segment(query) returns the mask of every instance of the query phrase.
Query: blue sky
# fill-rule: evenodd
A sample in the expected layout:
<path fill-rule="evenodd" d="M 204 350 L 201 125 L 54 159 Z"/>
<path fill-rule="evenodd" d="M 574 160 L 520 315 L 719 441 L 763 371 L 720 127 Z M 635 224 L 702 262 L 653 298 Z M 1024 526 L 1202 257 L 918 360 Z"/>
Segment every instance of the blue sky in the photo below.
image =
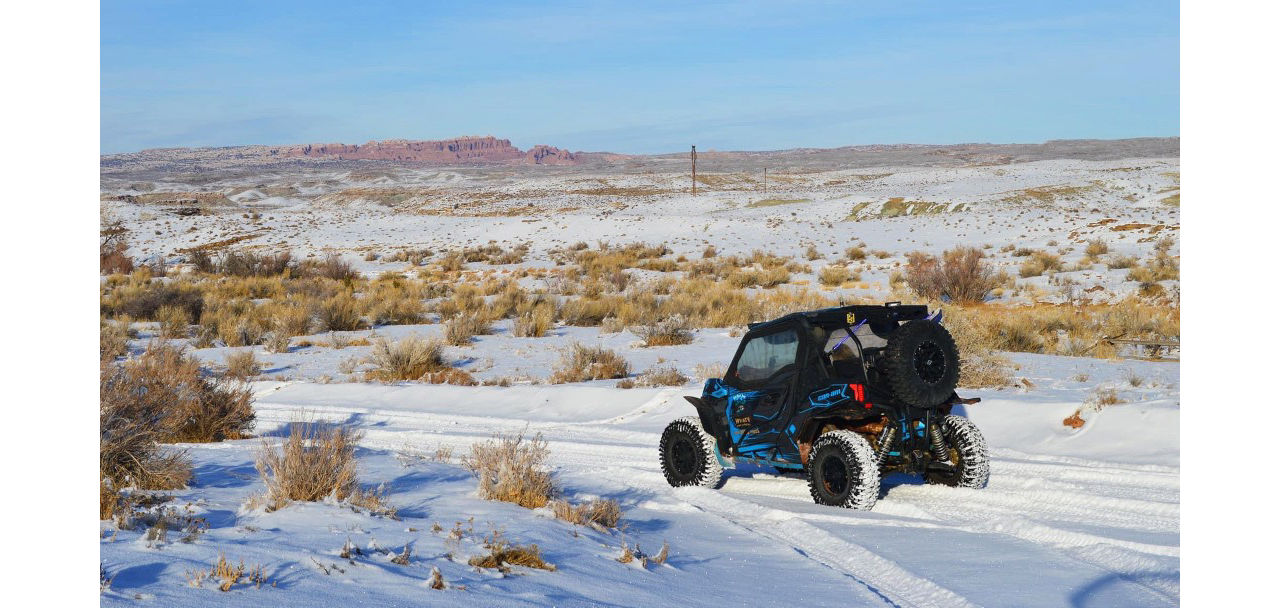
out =
<path fill-rule="evenodd" d="M 523 149 L 540 142 L 576 150 L 652 153 L 684 151 L 688 148 L 755 150 L 885 143 L 1031 142 L 1063 138 L 1112 138 L 1179 135 L 1179 19 L 1177 2 L 790 2 L 392 2 L 260 1 L 178 2 L 106 0 L 101 6 L 101 151 L 106 154 L 154 147 L 363 141 L 392 138 L 437 139 L 469 134 L 507 137 Z"/>

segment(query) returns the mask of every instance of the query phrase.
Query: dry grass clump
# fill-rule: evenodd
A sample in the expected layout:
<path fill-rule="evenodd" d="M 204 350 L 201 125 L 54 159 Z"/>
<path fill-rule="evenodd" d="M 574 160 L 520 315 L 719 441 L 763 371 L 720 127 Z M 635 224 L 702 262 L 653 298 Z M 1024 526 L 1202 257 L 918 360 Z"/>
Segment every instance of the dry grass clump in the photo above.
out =
<path fill-rule="evenodd" d="M 1116 339 L 1159 340 L 1177 340 L 1180 333 L 1179 310 L 1177 306 L 1146 304 L 1134 297 L 1111 304 L 1090 306 L 1054 306 L 1050 305 L 1013 307 L 989 306 L 967 308 L 949 307 L 945 316 L 949 328 L 958 323 L 966 323 L 975 343 L 994 350 L 1078 356 L 1112 357 L 1116 352 L 1109 341 Z"/>
<path fill-rule="evenodd" d="M 494 531 L 485 541 L 483 546 L 489 550 L 488 554 L 473 557 L 468 560 L 468 564 L 474 567 L 496 569 L 506 574 L 511 571 L 510 566 L 520 566 L 551 571 L 555 571 L 556 567 L 552 564 L 545 562 L 541 557 L 539 547 L 535 544 L 524 546 L 513 544 L 504 539 L 500 531 Z"/>
<path fill-rule="evenodd" d="M 350 282 L 360 277 L 359 273 L 355 270 L 352 264 L 336 254 L 329 254 L 323 261 L 305 260 L 297 265 L 296 276 L 309 277 L 321 277 L 337 281 Z"/>
<path fill-rule="evenodd" d="M 1109 252 L 1109 245 L 1105 240 L 1099 238 L 1088 241 L 1085 250 L 1086 257 L 1093 258 L 1105 254 Z"/>
<path fill-rule="evenodd" d="M 371 379 L 385 381 L 418 380 L 429 373 L 439 371 L 449 366 L 443 355 L 444 344 L 438 339 L 424 339 L 415 334 L 394 342 L 389 341 L 384 336 L 374 340 L 368 362 L 376 367 L 368 373 Z"/>
<path fill-rule="evenodd" d="M 474 335 L 486 335 L 492 332 L 489 318 L 483 312 L 475 312 L 466 314 L 460 314 L 445 322 L 444 327 L 445 340 L 451 345 L 458 346 L 465 346 L 470 344 Z"/>
<path fill-rule="evenodd" d="M 865 259 L 867 255 L 864 249 L 859 246 L 853 246 L 845 250 L 845 254 L 848 259 L 855 261 L 860 261 Z"/>
<path fill-rule="evenodd" d="M 1106 260 L 1106 264 L 1109 269 L 1127 269 L 1137 265 L 1138 259 L 1133 256 L 1127 256 L 1119 254 L 1114 254 Z"/>
<path fill-rule="evenodd" d="M 693 370 L 695 378 L 703 379 L 714 378 L 724 378 L 727 372 L 727 364 L 718 363 L 700 363 L 695 365 Z"/>
<path fill-rule="evenodd" d="M 253 349 L 245 349 L 228 353 L 225 358 L 225 364 L 227 368 L 225 375 L 230 378 L 245 379 L 261 374 L 261 362 L 257 359 Z"/>
<path fill-rule="evenodd" d="M 1174 242 L 1170 239 L 1166 238 L 1156 243 L 1154 256 L 1148 260 L 1145 266 L 1131 268 L 1126 280 L 1136 281 L 1145 284 L 1153 284 L 1160 281 L 1171 280 L 1178 280 L 1180 275 L 1179 260 L 1168 253 Z"/>
<path fill-rule="evenodd" d="M 160 324 L 159 333 L 160 337 L 168 339 L 182 338 L 186 337 L 191 320 L 188 311 L 184 308 L 172 306 L 164 306 L 157 310 L 156 317 Z"/>
<path fill-rule="evenodd" d="M 984 259 L 985 255 L 981 249 L 961 246 L 944 252 L 941 258 L 921 252 L 912 252 L 908 257 L 906 280 L 909 287 L 920 296 L 931 299 L 946 298 L 953 302 L 964 304 L 981 303 L 1002 282 L 1002 278 L 998 276 Z"/>
<path fill-rule="evenodd" d="M 512 435 L 498 434 L 493 440 L 472 444 L 470 453 L 461 457 L 461 464 L 477 477 L 479 494 L 483 499 L 510 502 L 528 508 L 540 508 L 548 503 L 555 491 L 552 473 L 545 464 L 549 454 L 546 442 L 539 433 L 527 441 L 522 434 Z"/>
<path fill-rule="evenodd" d="M 594 499 L 587 502 L 575 505 L 566 500 L 555 500 L 551 504 L 552 511 L 557 518 L 577 525 L 605 528 L 616 528 L 622 516 L 621 508 L 615 499 Z"/>
<path fill-rule="evenodd" d="M 111 406 L 136 418 L 144 419 L 154 426 L 159 442 L 211 442 L 245 437 L 253 423 L 252 394 L 247 386 L 224 379 L 202 375 L 199 362 L 180 348 L 166 343 L 152 343 L 142 355 L 127 362 L 104 378 L 102 396 L 103 407 Z"/>
<path fill-rule="evenodd" d="M 392 262 L 406 262 L 416 266 L 421 266 L 435 254 L 431 249 L 424 248 L 418 249 L 404 249 L 398 250 L 391 255 L 385 258 L 385 261 Z"/>
<path fill-rule="evenodd" d="M 961 373 L 958 385 L 967 388 L 999 388 L 1013 385 L 1012 373 L 1014 366 L 1009 359 L 995 352 L 982 326 L 975 322 L 975 314 L 952 308 L 945 312 L 945 324 L 955 340 L 961 357 Z"/>
<path fill-rule="evenodd" d="M 115 285 L 108 283 L 100 297 L 101 312 L 116 317 L 126 316 L 139 320 L 159 320 L 157 314 L 162 307 L 173 307 L 185 310 L 189 319 L 199 318 L 204 308 L 204 291 L 191 281 L 184 280 L 172 281 L 153 280 L 150 270 L 144 267 L 129 275 L 126 283 Z"/>
<path fill-rule="evenodd" d="M 1048 272 L 1052 272 L 1061 271 L 1063 267 L 1061 259 L 1058 255 L 1043 251 L 1033 251 L 1029 257 L 1019 268 L 1019 275 L 1024 278 L 1028 278 L 1036 276 L 1040 276 Z"/>
<path fill-rule="evenodd" d="M 102 319 L 100 323 L 100 360 L 113 360 L 128 353 L 128 342 L 131 337 L 127 322 L 118 321 L 112 322 Z"/>
<path fill-rule="evenodd" d="M 323 301 L 317 308 L 316 315 L 322 330 L 333 331 L 349 331 L 361 329 L 363 325 L 360 302 L 349 293 L 340 293 Z"/>
<path fill-rule="evenodd" d="M 293 501 L 316 502 L 332 498 L 337 501 L 364 508 L 373 513 L 394 517 L 395 511 L 384 502 L 384 488 L 366 490 L 359 487 L 354 450 L 362 435 L 349 427 L 294 422 L 279 451 L 265 440 L 259 452 L 256 466 L 267 488 L 267 509 L 272 510 L 283 508 Z"/>
<path fill-rule="evenodd" d="M 822 285 L 830 287 L 837 287 L 843 284 L 850 279 L 850 271 L 846 266 L 840 265 L 835 265 L 831 266 L 824 266 L 819 272 L 818 279 Z"/>
<path fill-rule="evenodd" d="M 682 386 L 690 379 L 673 366 L 660 367 L 656 366 L 646 371 L 640 375 L 636 382 L 640 386 L 654 387 L 663 386 Z"/>
<path fill-rule="evenodd" d="M 634 331 L 643 339 L 644 347 L 691 344 L 694 340 L 694 335 L 688 322 L 683 315 L 677 314 L 639 327 Z"/>
<path fill-rule="evenodd" d="M 517 307 L 516 316 L 513 323 L 512 334 L 518 337 L 544 337 L 555 324 L 556 307 L 553 302 L 546 300 L 542 300 L 522 304 Z"/>
<path fill-rule="evenodd" d="M 551 383 L 556 384 L 594 380 L 624 378 L 630 373 L 630 367 L 625 358 L 616 352 L 603 347 L 593 347 L 574 342 L 562 355 L 559 364 L 550 378 Z"/>
<path fill-rule="evenodd" d="M 731 273 L 726 279 L 730 285 L 739 288 L 753 287 L 770 288 L 786 283 L 790 280 L 790 274 L 785 267 L 776 267 L 759 269 L 751 268 L 737 270 Z"/>

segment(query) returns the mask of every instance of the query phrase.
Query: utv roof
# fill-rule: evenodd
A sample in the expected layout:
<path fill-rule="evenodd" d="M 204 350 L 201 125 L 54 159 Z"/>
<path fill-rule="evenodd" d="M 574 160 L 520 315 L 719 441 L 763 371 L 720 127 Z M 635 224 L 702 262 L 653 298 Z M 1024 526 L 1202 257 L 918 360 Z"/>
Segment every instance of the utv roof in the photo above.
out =
<path fill-rule="evenodd" d="M 827 329 L 831 329 L 848 326 L 866 320 L 870 322 L 887 321 L 893 322 L 928 318 L 927 305 L 903 305 L 898 302 L 890 302 L 883 305 L 851 305 L 791 313 L 769 321 L 747 324 L 750 330 L 766 327 L 796 319 L 804 318 L 812 325 Z"/>

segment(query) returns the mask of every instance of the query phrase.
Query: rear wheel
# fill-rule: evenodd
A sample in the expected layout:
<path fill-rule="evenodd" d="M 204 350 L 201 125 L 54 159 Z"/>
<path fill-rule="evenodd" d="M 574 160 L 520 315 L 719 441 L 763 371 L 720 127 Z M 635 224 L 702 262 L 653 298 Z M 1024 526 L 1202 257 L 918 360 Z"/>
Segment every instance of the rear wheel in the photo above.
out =
<path fill-rule="evenodd" d="M 671 486 L 699 486 L 711 488 L 720 487 L 724 470 L 717 457 L 715 440 L 703 430 L 698 417 L 685 417 L 673 421 L 668 425 L 661 436 L 659 448 L 660 463 L 664 475 Z"/>
<path fill-rule="evenodd" d="M 942 419 L 940 426 L 949 452 L 949 463 L 955 467 L 952 472 L 932 471 L 926 473 L 925 478 L 928 483 L 969 488 L 982 488 L 987 485 L 990 471 L 989 456 L 984 437 L 972 421 L 961 416 L 949 415 Z"/>
<path fill-rule="evenodd" d="M 837 430 L 823 434 L 813 444 L 807 470 L 811 495 L 816 503 L 868 511 L 877 502 L 880 486 L 879 469 L 875 455 L 867 440 L 853 431 Z"/>

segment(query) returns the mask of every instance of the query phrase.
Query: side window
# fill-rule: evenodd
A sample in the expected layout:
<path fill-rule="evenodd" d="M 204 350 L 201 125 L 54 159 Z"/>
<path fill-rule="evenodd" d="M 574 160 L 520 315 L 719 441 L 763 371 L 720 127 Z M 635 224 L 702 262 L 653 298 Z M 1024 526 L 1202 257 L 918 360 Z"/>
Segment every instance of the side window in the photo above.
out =
<path fill-rule="evenodd" d="M 798 336 L 794 330 L 756 337 L 746 344 L 734 371 L 739 380 L 749 383 L 764 381 L 786 367 L 795 365 L 799 343 Z"/>

